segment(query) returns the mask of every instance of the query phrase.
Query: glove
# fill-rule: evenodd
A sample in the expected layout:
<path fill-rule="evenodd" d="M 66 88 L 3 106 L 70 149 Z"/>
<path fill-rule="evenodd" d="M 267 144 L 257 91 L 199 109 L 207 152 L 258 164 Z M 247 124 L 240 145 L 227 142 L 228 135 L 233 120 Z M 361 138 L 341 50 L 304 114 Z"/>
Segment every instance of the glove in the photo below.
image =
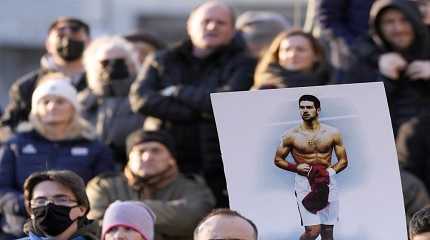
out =
<path fill-rule="evenodd" d="M 381 55 L 378 61 L 378 67 L 381 74 L 390 79 L 395 80 L 399 79 L 400 75 L 401 72 L 406 69 L 407 65 L 407 63 L 403 58 L 402 56 L 397 53 L 388 53 Z"/>
<path fill-rule="evenodd" d="M 407 67 L 406 74 L 411 80 L 419 80 L 417 79 L 429 80 L 430 78 L 430 61 L 414 61 Z"/>

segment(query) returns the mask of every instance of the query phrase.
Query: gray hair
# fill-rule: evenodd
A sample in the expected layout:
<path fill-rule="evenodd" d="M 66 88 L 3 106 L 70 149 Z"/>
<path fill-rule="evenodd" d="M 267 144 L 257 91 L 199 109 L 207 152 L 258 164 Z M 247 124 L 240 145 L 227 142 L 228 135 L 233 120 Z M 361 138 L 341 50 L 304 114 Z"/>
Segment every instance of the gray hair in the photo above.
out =
<path fill-rule="evenodd" d="M 98 80 L 99 59 L 97 59 L 98 54 L 104 51 L 117 50 L 124 53 L 127 64 L 133 69 L 130 70 L 134 73 L 137 73 L 139 69 L 138 55 L 133 46 L 133 45 L 120 36 L 107 36 L 103 37 L 100 37 L 92 41 L 89 45 L 84 52 L 83 57 L 83 63 L 86 71 L 87 77 L 88 82 L 93 82 Z"/>

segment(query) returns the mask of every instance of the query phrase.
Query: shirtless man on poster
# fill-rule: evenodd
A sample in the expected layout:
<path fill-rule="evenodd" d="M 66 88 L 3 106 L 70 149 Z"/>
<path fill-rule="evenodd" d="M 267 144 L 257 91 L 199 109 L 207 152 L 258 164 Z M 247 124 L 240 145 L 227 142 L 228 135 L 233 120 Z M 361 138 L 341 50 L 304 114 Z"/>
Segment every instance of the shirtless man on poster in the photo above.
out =
<path fill-rule="evenodd" d="M 339 205 L 337 197 L 337 191 L 336 182 L 334 176 L 346 168 L 348 163 L 347 156 L 340 132 L 336 128 L 320 123 L 318 118 L 321 110 L 319 99 L 312 95 L 302 95 L 299 100 L 299 109 L 303 122 L 298 126 L 288 130 L 283 137 L 280 145 L 277 149 L 274 161 L 276 166 L 282 169 L 296 173 L 295 176 L 295 193 L 298 203 L 302 226 L 305 226 L 305 232 L 301 235 L 300 240 L 311 240 L 316 239 L 320 234 L 322 240 L 329 240 L 333 239 L 333 229 L 334 225 L 338 220 L 338 211 Z M 285 159 L 290 152 L 296 163 L 289 162 Z M 338 161 L 332 165 L 332 156 L 333 148 Z"/>

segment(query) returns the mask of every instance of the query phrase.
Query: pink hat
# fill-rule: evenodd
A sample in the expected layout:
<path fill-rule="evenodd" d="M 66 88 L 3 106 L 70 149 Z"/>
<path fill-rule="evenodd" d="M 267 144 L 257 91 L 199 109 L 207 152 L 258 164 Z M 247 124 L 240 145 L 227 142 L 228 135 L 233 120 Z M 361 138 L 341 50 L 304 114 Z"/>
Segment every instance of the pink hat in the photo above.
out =
<path fill-rule="evenodd" d="M 106 239 L 105 238 L 105 234 L 110 231 L 113 227 L 122 226 L 130 228 L 138 232 L 147 240 L 154 240 L 154 233 L 155 215 L 149 207 L 142 202 L 136 201 L 116 201 L 107 208 L 104 216 L 102 228 L 102 240 Z"/>

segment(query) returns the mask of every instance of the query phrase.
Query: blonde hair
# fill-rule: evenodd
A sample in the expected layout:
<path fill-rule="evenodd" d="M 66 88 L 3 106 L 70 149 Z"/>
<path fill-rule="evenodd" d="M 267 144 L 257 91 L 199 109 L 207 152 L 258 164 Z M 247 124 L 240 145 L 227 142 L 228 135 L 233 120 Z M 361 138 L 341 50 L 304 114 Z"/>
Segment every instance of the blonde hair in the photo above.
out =
<path fill-rule="evenodd" d="M 90 123 L 85 120 L 81 115 L 78 108 L 74 107 L 74 113 L 71 119 L 66 132 L 65 139 L 73 139 L 80 136 L 89 139 L 95 139 L 96 134 L 92 127 Z M 33 129 L 43 136 L 48 138 L 49 129 L 41 120 L 36 109 L 32 105 L 32 109 L 29 115 L 28 123 L 24 123 L 19 126 L 20 130 L 26 130 Z M 38 79 L 37 85 L 45 84 L 49 81 L 70 81 L 70 78 L 63 74 L 57 72 L 53 72 L 45 75 Z"/>

